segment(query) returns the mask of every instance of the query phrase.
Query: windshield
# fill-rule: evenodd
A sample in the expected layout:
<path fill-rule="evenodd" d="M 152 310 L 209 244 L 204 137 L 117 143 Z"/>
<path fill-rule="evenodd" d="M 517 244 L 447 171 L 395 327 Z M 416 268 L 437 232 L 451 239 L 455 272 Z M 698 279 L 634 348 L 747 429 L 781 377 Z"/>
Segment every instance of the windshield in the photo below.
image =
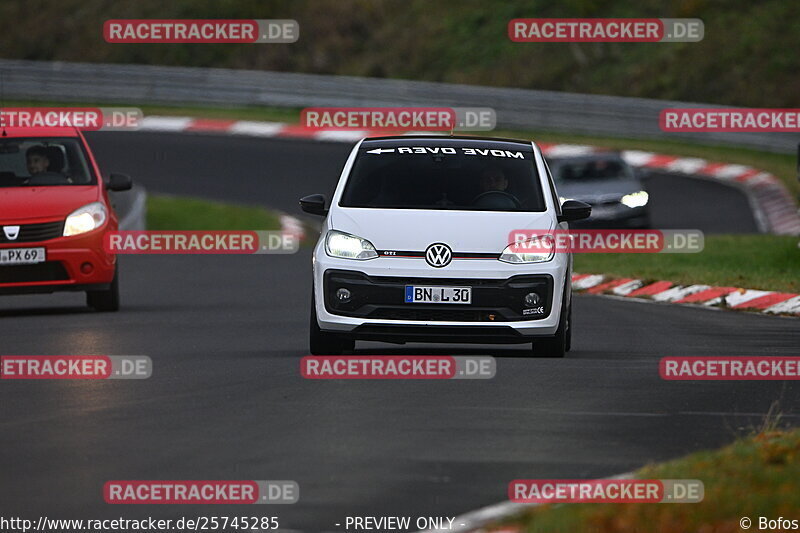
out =
<path fill-rule="evenodd" d="M 633 179 L 634 175 L 632 170 L 629 165 L 620 159 L 585 159 L 587 160 L 564 161 L 560 161 L 551 162 L 552 172 L 556 182 L 595 181 L 604 180 L 627 179 Z"/>
<path fill-rule="evenodd" d="M 502 149 L 482 149 L 458 146 L 438 147 L 434 146 L 414 147 L 374 148 L 370 146 L 360 151 L 345 188 L 339 206 L 346 207 L 408 209 L 505 211 L 545 211 L 545 206 L 532 152 Z"/>
<path fill-rule="evenodd" d="M 0 187 L 19 187 L 81 185 L 94 184 L 94 178 L 88 167 L 79 139 L 74 138 L 17 138 L 0 140 Z"/>

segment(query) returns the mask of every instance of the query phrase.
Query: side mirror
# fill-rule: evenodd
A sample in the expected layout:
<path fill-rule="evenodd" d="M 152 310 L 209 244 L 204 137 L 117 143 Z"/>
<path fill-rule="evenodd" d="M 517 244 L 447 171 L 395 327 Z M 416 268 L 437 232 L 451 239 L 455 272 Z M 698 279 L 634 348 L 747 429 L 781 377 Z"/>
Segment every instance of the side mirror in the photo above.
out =
<path fill-rule="evenodd" d="M 308 196 L 301 198 L 299 202 L 302 210 L 308 213 L 321 216 L 326 216 L 329 210 L 325 208 L 325 197 L 321 194 L 313 194 Z"/>
<path fill-rule="evenodd" d="M 132 181 L 131 177 L 125 174 L 110 174 L 110 175 L 106 184 L 108 190 L 113 191 L 124 191 L 132 189 Z"/>
<path fill-rule="evenodd" d="M 591 214 L 592 207 L 589 204 L 575 200 L 567 200 L 561 205 L 562 214 L 558 218 L 558 222 L 569 221 L 574 221 L 588 218 Z"/>

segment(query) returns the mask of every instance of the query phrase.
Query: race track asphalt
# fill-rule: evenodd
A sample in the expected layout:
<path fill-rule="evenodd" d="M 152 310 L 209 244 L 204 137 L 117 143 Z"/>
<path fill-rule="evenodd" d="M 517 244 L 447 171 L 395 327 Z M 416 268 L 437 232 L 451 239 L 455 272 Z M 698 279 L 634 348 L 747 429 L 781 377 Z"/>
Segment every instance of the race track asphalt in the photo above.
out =
<path fill-rule="evenodd" d="M 0 299 L 0 353 L 32 355 L 77 354 L 149 355 L 154 363 L 153 377 L 142 381 L 0 381 L 0 508 L 4 516 L 68 518 L 278 515 L 283 530 L 335 531 L 348 515 L 450 516 L 505 499 L 507 482 L 517 478 L 589 478 L 613 475 L 699 449 L 718 446 L 757 426 L 776 400 L 787 421 L 795 424 L 800 390 L 791 382 L 665 382 L 658 377 L 658 359 L 670 355 L 798 355 L 800 323 L 794 319 L 583 296 L 575 297 L 573 351 L 563 360 L 521 358 L 521 347 L 358 344 L 358 353 L 491 354 L 499 358 L 494 380 L 420 381 L 310 381 L 299 377 L 299 359 L 306 354 L 311 252 L 306 248 L 292 256 L 123 256 L 122 311 L 110 314 L 88 312 L 79 293 Z M 291 211 L 299 195 L 331 191 L 348 149 L 346 145 L 294 141 L 135 133 L 91 138 L 105 169 L 131 173 L 152 192 L 187 194 L 267 205 Z M 113 506 L 103 503 L 102 484 L 113 479 L 293 479 L 301 485 L 300 503 L 289 506 Z M 729 204 L 718 200 L 719 217 L 741 218 L 741 212 L 729 213 L 739 198 L 731 192 Z"/>

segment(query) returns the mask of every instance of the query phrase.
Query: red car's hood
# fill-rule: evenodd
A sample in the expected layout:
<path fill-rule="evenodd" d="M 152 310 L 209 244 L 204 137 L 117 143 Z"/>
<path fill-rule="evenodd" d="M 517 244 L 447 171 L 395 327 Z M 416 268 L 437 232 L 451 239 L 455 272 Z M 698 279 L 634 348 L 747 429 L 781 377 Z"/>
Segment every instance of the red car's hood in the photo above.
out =
<path fill-rule="evenodd" d="M 79 207 L 98 200 L 99 194 L 97 185 L 73 186 L 12 187 L 8 188 L 0 188 L 0 223 L 19 222 L 34 222 L 40 219 L 64 218 Z"/>

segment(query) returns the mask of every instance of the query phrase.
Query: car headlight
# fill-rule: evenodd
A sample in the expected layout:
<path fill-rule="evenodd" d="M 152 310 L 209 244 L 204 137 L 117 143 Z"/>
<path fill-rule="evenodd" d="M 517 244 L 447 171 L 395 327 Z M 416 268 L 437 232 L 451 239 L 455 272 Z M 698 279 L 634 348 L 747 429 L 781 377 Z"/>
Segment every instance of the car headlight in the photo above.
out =
<path fill-rule="evenodd" d="M 517 264 L 546 262 L 553 259 L 555 251 L 555 243 L 552 236 L 546 235 L 544 236 L 534 237 L 525 241 L 508 245 L 503 251 L 499 259 L 500 261 Z"/>
<path fill-rule="evenodd" d="M 641 207 L 647 204 L 649 199 L 649 194 L 645 191 L 639 191 L 634 193 L 628 194 L 622 197 L 620 202 L 630 208 Z"/>
<path fill-rule="evenodd" d="M 107 210 L 103 203 L 99 202 L 93 202 L 82 207 L 71 213 L 66 219 L 63 234 L 63 236 L 72 236 L 82 234 L 96 229 L 102 226 L 107 219 Z"/>
<path fill-rule="evenodd" d="M 349 234 L 332 230 L 327 233 L 325 245 L 326 251 L 329 256 L 340 258 L 360 260 L 372 259 L 378 257 L 377 251 L 371 242 L 365 239 Z"/>

